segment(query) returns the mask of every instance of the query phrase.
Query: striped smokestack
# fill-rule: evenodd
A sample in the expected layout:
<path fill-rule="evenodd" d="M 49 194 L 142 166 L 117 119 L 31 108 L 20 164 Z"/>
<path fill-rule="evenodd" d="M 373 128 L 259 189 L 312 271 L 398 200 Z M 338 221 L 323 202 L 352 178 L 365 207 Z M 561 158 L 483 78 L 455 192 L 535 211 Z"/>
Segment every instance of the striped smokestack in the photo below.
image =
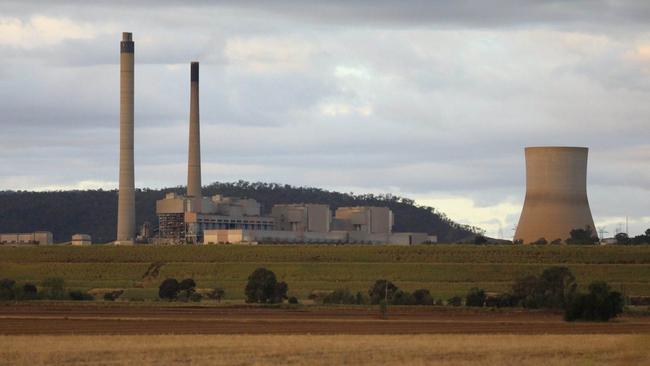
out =
<path fill-rule="evenodd" d="M 188 167 L 187 196 L 190 197 L 201 198 L 201 170 L 200 147 L 199 104 L 199 62 L 191 62 L 191 74 L 190 97 L 190 117 Z"/>
<path fill-rule="evenodd" d="M 131 33 L 123 32 L 120 47 L 120 146 L 118 211 L 117 226 L 117 244 L 132 244 L 135 238 L 135 198 L 134 175 L 134 44 Z"/>

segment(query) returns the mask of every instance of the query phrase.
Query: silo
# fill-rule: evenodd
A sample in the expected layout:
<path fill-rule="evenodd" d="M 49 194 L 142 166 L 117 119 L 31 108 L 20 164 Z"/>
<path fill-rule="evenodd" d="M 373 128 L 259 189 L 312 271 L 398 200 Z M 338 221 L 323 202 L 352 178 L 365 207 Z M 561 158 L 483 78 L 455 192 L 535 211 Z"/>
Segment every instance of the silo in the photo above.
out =
<path fill-rule="evenodd" d="M 546 239 L 549 243 L 559 238 L 563 242 L 570 237 L 571 230 L 590 227 L 594 236 L 596 236 L 594 224 L 588 201 L 586 188 L 588 148 L 582 147 L 526 147 L 525 151 L 526 167 L 526 193 L 524 205 L 514 239 L 519 240 L 526 244 L 534 242 L 541 238 Z"/>

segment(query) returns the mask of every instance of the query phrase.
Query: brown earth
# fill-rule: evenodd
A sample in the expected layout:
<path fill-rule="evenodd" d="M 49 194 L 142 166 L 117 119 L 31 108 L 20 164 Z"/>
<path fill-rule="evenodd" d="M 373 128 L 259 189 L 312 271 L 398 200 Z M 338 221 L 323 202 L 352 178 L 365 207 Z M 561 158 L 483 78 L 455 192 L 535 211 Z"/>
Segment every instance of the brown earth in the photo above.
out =
<path fill-rule="evenodd" d="M 390 308 L 388 319 L 382 319 L 375 308 L 330 307 L 267 308 L 257 307 L 189 307 L 137 306 L 114 304 L 107 306 L 99 304 L 74 304 L 33 303 L 29 304 L 0 304 L 0 335 L 61 334 L 96 334 L 119 335 L 144 334 L 434 334 L 438 333 L 483 334 L 650 334 L 650 318 L 625 316 L 606 323 L 564 322 L 560 313 L 526 311 L 519 309 L 496 310 L 434 307 L 430 308 Z"/>

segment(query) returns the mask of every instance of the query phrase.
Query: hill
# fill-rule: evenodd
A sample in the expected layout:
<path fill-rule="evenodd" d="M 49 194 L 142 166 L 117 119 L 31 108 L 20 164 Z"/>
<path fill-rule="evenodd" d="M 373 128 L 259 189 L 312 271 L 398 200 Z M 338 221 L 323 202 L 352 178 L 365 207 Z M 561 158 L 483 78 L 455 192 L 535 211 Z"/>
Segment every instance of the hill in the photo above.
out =
<path fill-rule="evenodd" d="M 0 232 L 29 232 L 39 230 L 51 231 L 56 242 L 67 241 L 74 233 L 86 233 L 92 235 L 94 242 L 102 243 L 114 240 L 116 230 L 117 190 L 104 191 L 106 190 L 31 192 L 27 191 L 0 191 Z M 283 203 L 317 203 L 328 204 L 333 210 L 342 206 L 369 205 L 390 207 L 395 216 L 395 231 L 425 232 L 438 235 L 439 241 L 454 242 L 465 238 L 480 230 L 474 227 L 459 224 L 447 218 L 444 214 L 430 207 L 416 205 L 414 201 L 407 198 L 390 195 L 357 194 L 336 192 L 310 187 L 299 187 L 269 183 L 239 181 L 232 183 L 213 183 L 203 188 L 203 194 L 208 197 L 218 193 L 227 196 L 252 198 L 261 203 L 263 213 L 268 213 L 274 204 Z M 184 187 L 157 189 L 136 189 L 136 217 L 138 226 L 147 221 L 157 227 L 157 219 L 155 215 L 155 201 L 162 198 L 166 192 L 184 193 Z"/>

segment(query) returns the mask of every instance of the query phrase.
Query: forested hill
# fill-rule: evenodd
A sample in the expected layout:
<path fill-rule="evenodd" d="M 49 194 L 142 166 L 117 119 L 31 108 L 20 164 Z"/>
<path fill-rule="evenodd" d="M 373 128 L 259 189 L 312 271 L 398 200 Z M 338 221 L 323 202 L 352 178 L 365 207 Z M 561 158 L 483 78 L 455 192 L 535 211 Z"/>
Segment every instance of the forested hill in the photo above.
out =
<path fill-rule="evenodd" d="M 101 243 L 115 240 L 116 227 L 117 191 L 88 190 L 86 191 L 51 191 L 47 192 L 7 191 L 0 192 L 0 232 L 30 232 L 40 230 L 52 231 L 55 242 L 69 241 L 71 236 L 76 233 L 92 234 L 93 242 Z M 269 183 L 252 183 L 241 181 L 234 183 L 214 183 L 203 188 L 203 195 L 210 196 L 217 194 L 239 197 L 252 198 L 261 203 L 263 213 L 268 213 L 274 204 L 283 203 L 320 203 L 330 205 L 332 210 L 342 206 L 359 206 L 364 205 L 387 206 L 393 211 L 395 218 L 394 231 L 425 232 L 438 235 L 439 241 L 446 242 L 455 242 L 471 235 L 479 229 L 453 222 L 442 213 L 430 207 L 418 206 L 410 199 L 390 195 L 354 194 L 327 191 L 319 188 L 299 187 Z M 138 228 L 145 220 L 157 227 L 157 219 L 155 215 L 155 201 L 162 198 L 166 192 L 184 193 L 184 187 L 158 189 L 136 189 L 136 215 Z"/>

